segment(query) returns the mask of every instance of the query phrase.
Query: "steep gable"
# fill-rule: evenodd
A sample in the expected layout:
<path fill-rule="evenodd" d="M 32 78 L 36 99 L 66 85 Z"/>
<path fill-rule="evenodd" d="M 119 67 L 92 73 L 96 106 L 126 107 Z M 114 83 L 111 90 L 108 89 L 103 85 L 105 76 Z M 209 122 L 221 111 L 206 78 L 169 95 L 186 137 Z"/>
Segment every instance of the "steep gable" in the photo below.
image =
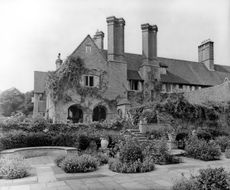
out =
<path fill-rule="evenodd" d="M 35 71 L 34 74 L 34 93 L 44 93 L 45 91 L 45 81 L 47 76 L 47 72 Z"/>
<path fill-rule="evenodd" d="M 79 46 L 75 49 L 71 55 L 72 56 L 76 57 L 80 56 L 79 57 L 84 60 L 85 66 L 90 69 L 102 70 L 106 70 L 107 62 L 102 52 L 102 50 L 100 50 L 94 42 L 92 38 L 88 35 L 86 37 Z"/>

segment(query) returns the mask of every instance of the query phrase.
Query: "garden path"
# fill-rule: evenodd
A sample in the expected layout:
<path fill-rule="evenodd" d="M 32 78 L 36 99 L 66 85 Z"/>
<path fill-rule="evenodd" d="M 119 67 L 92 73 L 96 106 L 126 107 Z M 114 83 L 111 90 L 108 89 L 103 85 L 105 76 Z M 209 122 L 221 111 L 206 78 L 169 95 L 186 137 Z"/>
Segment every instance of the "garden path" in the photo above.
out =
<path fill-rule="evenodd" d="M 89 190 L 93 189 L 108 190 L 114 190 L 118 189 L 125 190 L 133 189 L 140 190 L 150 189 L 155 190 L 168 190 L 176 180 L 180 179 L 182 175 L 186 176 L 190 176 L 192 174 L 196 174 L 198 170 L 202 168 L 213 167 L 219 167 L 223 166 L 226 170 L 230 171 L 230 159 L 222 158 L 222 160 L 205 162 L 189 158 L 182 157 L 183 163 L 178 164 L 166 165 L 156 165 L 156 170 L 151 172 L 138 174 L 120 174 L 113 172 L 109 170 L 107 165 L 101 167 L 96 171 L 91 173 L 77 174 L 67 174 L 55 166 L 52 157 L 46 156 L 41 157 L 27 159 L 31 165 L 37 169 L 32 172 L 32 176 L 25 178 L 21 179 L 9 180 L 0 180 L 0 189 L 3 190 L 68 190 Z"/>

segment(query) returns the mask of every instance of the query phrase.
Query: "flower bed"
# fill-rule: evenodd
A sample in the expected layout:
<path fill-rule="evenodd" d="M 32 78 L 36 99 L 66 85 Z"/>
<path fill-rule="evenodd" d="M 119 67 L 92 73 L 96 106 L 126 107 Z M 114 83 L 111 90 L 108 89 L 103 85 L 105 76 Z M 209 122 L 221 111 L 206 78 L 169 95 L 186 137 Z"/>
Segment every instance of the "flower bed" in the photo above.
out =
<path fill-rule="evenodd" d="M 0 158 L 0 178 L 14 179 L 21 178 L 25 177 L 29 175 L 29 172 L 28 172 L 30 168 L 28 166 L 25 162 L 23 158 L 19 156 L 7 156 Z"/>

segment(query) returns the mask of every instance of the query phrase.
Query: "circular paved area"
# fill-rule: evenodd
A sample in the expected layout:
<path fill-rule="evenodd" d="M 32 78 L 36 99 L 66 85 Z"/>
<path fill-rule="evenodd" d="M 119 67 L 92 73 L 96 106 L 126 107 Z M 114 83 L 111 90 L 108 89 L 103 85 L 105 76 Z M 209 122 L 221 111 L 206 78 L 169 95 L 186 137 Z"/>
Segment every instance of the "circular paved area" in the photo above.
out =
<path fill-rule="evenodd" d="M 27 159 L 28 162 L 34 169 L 31 171 L 33 175 L 22 179 L 8 180 L 0 179 L 0 190 L 41 190 L 39 189 L 47 190 L 89 190 L 93 189 L 118 190 L 127 190 L 129 189 L 146 190 L 150 189 L 155 190 L 166 190 L 170 188 L 176 180 L 181 178 L 182 174 L 189 177 L 192 174 L 196 174 L 198 170 L 202 168 L 213 167 L 224 167 L 230 172 L 230 160 L 224 158 L 218 161 L 211 161 L 207 162 L 196 160 L 189 158 L 182 157 L 183 163 L 178 164 L 159 166 L 161 165 L 156 165 L 156 170 L 151 172 L 138 174 L 120 174 L 113 172 L 109 170 L 107 165 L 100 167 L 97 171 L 89 173 L 68 174 L 64 173 L 61 169 L 56 167 L 53 161 L 53 157 L 49 156 L 44 156 L 40 157 Z"/>

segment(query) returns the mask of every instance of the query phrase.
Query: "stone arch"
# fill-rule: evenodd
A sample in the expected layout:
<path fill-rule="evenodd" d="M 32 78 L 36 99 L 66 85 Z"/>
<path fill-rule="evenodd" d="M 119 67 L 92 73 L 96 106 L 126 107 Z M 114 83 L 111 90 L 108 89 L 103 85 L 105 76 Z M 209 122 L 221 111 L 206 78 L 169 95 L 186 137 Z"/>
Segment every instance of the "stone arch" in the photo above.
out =
<path fill-rule="evenodd" d="M 81 106 L 77 104 L 73 104 L 75 105 L 71 105 L 68 109 L 68 115 L 67 119 L 71 120 L 74 124 L 75 123 L 83 122 L 83 112 Z"/>
<path fill-rule="evenodd" d="M 93 111 L 92 120 L 95 121 L 104 121 L 106 119 L 107 113 L 107 108 L 105 106 L 101 105 L 98 105 L 94 107 Z"/>

